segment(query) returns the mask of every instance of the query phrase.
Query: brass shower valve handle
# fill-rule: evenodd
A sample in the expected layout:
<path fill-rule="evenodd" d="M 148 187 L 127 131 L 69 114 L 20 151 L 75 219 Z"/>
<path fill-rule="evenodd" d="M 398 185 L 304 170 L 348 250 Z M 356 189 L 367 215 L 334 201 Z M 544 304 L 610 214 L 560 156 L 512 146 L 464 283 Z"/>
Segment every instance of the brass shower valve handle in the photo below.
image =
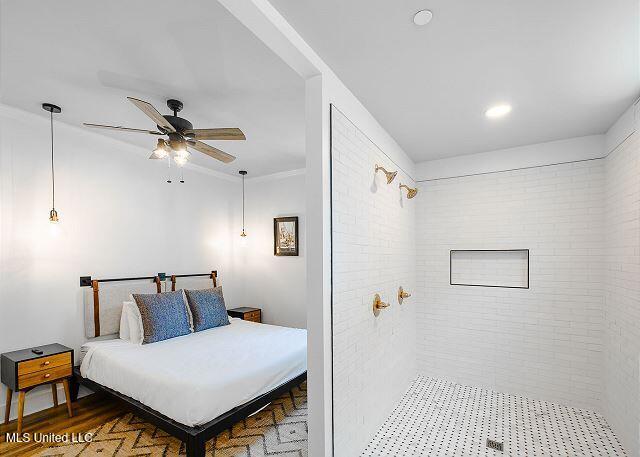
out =
<path fill-rule="evenodd" d="M 373 302 L 373 315 L 377 317 L 382 309 L 384 309 L 390 306 L 390 304 L 382 301 L 379 294 L 375 294 Z"/>
<path fill-rule="evenodd" d="M 398 300 L 399 304 L 402 304 L 404 299 L 407 298 L 411 297 L 411 294 L 404 291 L 402 286 L 400 286 L 398 292 Z"/>

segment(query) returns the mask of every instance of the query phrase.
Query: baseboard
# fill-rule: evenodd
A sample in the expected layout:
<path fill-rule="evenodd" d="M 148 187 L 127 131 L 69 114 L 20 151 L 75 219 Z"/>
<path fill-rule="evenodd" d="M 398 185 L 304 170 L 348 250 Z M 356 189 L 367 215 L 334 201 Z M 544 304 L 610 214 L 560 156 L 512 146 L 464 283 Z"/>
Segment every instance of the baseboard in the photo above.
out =
<path fill-rule="evenodd" d="M 49 385 L 38 387 L 26 393 L 24 416 L 46 409 L 51 408 L 53 404 L 51 389 Z M 13 420 L 17 418 L 18 400 L 18 395 L 14 392 L 12 399 L 10 419 Z M 66 403 L 66 400 L 62 384 L 57 384 L 58 398 L 60 404 Z M 80 386 L 78 398 L 86 396 L 92 393 L 92 391 L 83 386 Z M 1 410 L 3 418 L 6 404 L 3 402 Z M 5 398 L 4 391 L 2 397 Z"/>

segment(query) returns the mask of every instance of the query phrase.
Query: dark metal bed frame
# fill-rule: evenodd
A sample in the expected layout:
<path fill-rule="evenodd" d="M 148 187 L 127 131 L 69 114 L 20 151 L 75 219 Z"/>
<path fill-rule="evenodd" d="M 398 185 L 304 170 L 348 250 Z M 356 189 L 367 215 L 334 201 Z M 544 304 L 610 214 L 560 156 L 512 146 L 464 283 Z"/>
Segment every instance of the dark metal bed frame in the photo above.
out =
<path fill-rule="evenodd" d="M 286 392 L 305 381 L 307 377 L 306 371 L 300 375 L 290 380 L 270 391 L 226 412 L 212 420 L 200 426 L 190 427 L 175 421 L 168 417 L 134 399 L 86 378 L 81 376 L 79 367 L 74 367 L 74 386 L 72 390 L 72 401 L 76 401 L 79 385 L 83 385 L 95 392 L 101 392 L 124 402 L 139 417 L 157 426 L 169 434 L 186 443 L 186 451 L 187 457 L 204 457 L 206 442 L 221 432 L 231 427 L 237 422 L 256 412 L 281 396 Z"/>
<path fill-rule="evenodd" d="M 203 425 L 191 427 L 177 422 L 155 410 L 132 398 L 89 379 L 82 377 L 79 366 L 75 366 L 73 371 L 74 375 L 71 390 L 72 401 L 77 401 L 79 385 L 83 385 L 95 392 L 100 392 L 122 401 L 139 417 L 155 425 L 185 443 L 187 457 L 204 457 L 206 442 L 221 432 L 231 427 L 237 422 L 260 410 L 292 388 L 299 385 L 307 379 L 307 371 L 301 374 L 266 393 L 228 411 Z M 96 336 L 99 336 L 99 313 L 98 284 L 104 282 L 139 280 L 151 280 L 156 283 L 160 293 L 160 282 L 165 280 L 168 275 L 159 272 L 156 276 L 128 278 L 121 278 L 94 280 L 89 276 L 84 276 L 79 279 L 81 287 L 91 286 L 94 290 L 94 316 L 96 320 Z M 175 290 L 176 278 L 187 277 L 207 276 L 213 280 L 214 288 L 217 284 L 217 271 L 209 273 L 199 274 L 170 275 L 173 290 Z"/>

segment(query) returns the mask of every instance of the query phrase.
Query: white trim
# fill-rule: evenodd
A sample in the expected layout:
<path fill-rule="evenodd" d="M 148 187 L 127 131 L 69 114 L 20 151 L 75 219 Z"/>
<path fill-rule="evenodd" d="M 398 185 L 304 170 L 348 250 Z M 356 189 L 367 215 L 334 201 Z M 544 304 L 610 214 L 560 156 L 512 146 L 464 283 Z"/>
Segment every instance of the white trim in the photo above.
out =
<path fill-rule="evenodd" d="M 597 159 L 605 156 L 605 135 L 590 135 L 505 149 L 485 152 L 423 162 L 416 165 L 416 178 L 418 182 L 438 179 L 506 171 L 569 162 Z"/>
<path fill-rule="evenodd" d="M 246 179 L 247 181 L 256 182 L 270 181 L 274 180 L 283 179 L 295 176 L 302 175 L 306 173 L 306 168 L 300 168 L 302 169 L 297 169 L 279 172 L 274 173 L 270 174 L 253 177 L 247 177 Z"/>

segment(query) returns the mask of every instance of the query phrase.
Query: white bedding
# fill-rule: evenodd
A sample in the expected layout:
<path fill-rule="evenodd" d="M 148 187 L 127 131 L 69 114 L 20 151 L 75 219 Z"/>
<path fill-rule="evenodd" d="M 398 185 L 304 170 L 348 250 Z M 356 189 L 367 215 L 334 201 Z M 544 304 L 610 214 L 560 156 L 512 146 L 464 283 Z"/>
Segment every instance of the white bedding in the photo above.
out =
<path fill-rule="evenodd" d="M 201 425 L 227 411 L 271 390 L 305 371 L 307 366 L 306 330 L 268 325 L 233 319 L 230 325 L 211 329 L 151 344 L 141 345 L 118 339 L 113 340 L 89 342 L 82 346 L 87 349 L 81 365 L 82 376 L 133 398 L 176 421 L 189 426 Z"/>

